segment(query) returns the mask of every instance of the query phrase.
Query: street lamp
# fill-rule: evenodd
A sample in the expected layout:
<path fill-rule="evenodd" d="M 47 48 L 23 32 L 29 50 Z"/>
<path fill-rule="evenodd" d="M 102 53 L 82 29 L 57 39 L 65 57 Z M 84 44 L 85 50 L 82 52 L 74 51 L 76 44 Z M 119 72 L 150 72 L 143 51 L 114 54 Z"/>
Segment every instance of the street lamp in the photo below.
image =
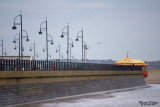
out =
<path fill-rule="evenodd" d="M 59 63 L 60 61 L 60 56 L 61 52 L 60 47 L 61 49 L 60 45 L 60 43 L 56 49 L 56 53 L 59 52 Z"/>
<path fill-rule="evenodd" d="M 20 32 L 16 34 L 15 34 L 13 43 L 15 43 L 15 49 L 14 47 L 15 51 L 17 47 L 19 47 L 19 59 L 20 61 Z M 17 41 L 15 40 L 18 40 L 19 46 L 17 46 L 16 45 Z M 17 34 L 19 37 L 16 38 Z"/>
<path fill-rule="evenodd" d="M 32 51 L 33 48 L 34 50 L 34 61 L 35 59 L 35 53 L 36 55 L 35 50 L 35 41 L 34 44 L 33 43 L 30 47 L 30 51 Z M 35 68 L 36 64 L 35 66 L 35 60 L 33 63 Z M 38 54 L 37 52 L 37 56 L 38 58 Z"/>
<path fill-rule="evenodd" d="M 74 57 L 72 53 L 71 54 L 71 58 L 74 59 Z"/>
<path fill-rule="evenodd" d="M 84 45 L 84 49 L 88 50 L 86 49 L 88 49 L 87 43 L 84 41 L 83 40 Z"/>
<path fill-rule="evenodd" d="M 86 62 L 86 51 L 88 48 L 87 43 L 84 41 L 83 40 L 84 46 L 84 62 Z"/>
<path fill-rule="evenodd" d="M 82 30 L 78 32 L 77 35 L 76 41 L 79 41 L 79 38 L 82 38 L 82 63 L 83 61 L 83 28 Z M 81 34 L 81 36 L 78 35 L 80 32 Z"/>
<path fill-rule="evenodd" d="M 44 53 L 46 49 L 47 50 L 46 46 L 43 47 L 43 51 Z M 48 56 L 51 57 L 51 55 L 48 51 Z"/>
<path fill-rule="evenodd" d="M 43 48 L 43 52 L 46 52 L 44 51 L 48 49 L 46 49 L 46 44 Z"/>
<path fill-rule="evenodd" d="M 72 42 L 70 44 L 69 42 L 70 48 L 70 64 L 71 62 L 71 46 L 73 48 L 74 47 L 73 42 L 74 41 L 70 38 L 68 39 Z"/>
<path fill-rule="evenodd" d="M 68 62 L 69 54 L 68 50 L 69 52 L 69 26 L 67 22 L 67 26 L 66 26 L 62 29 L 62 33 L 61 38 L 64 38 L 64 35 L 67 35 L 67 53 L 66 51 L 67 55 L 67 64 Z M 67 29 L 66 30 L 66 31 L 63 30 Z M 68 64 L 67 65 L 68 67 Z"/>
<path fill-rule="evenodd" d="M 51 58 L 51 55 L 49 51 L 48 56 L 49 57 Z"/>
<path fill-rule="evenodd" d="M 20 43 L 21 47 L 20 45 L 21 51 L 21 59 L 23 59 L 23 50 L 24 50 L 22 46 L 23 46 L 23 39 L 22 41 L 23 37 L 26 37 L 26 36 L 23 36 L 22 32 L 25 31 L 27 33 L 27 38 L 26 41 L 29 41 L 28 37 L 28 33 L 24 30 L 22 29 L 22 15 L 20 10 L 20 14 L 15 17 L 14 20 L 13 24 L 14 24 L 12 28 L 14 30 L 15 30 L 17 29 L 16 25 L 20 25 L 21 27 L 20 29 L 21 33 L 20 32 L 21 36 L 20 35 L 21 43 L 20 41 L 21 45 Z M 20 22 L 18 23 L 17 24 L 16 20 L 19 16 L 20 18 Z"/>
<path fill-rule="evenodd" d="M 30 46 L 30 50 L 31 52 L 33 48 L 34 50 L 34 59 L 35 61 L 35 56 L 39 57 L 38 56 L 38 52 L 36 56 L 35 44 L 35 41 L 34 44 L 33 44 Z"/>
<path fill-rule="evenodd" d="M 15 44 L 15 48 L 14 48 L 16 51 L 17 47 L 18 47 L 20 46 L 16 46 L 16 42 Z"/>
<path fill-rule="evenodd" d="M 6 50 L 3 48 L 3 36 L 2 39 L 0 41 L 2 41 L 2 44 L 1 42 L 0 46 L 2 46 L 2 63 L 3 65 L 3 54 L 5 53 L 5 55 L 7 55 Z M 5 52 L 3 52 L 4 49 L 5 51 Z"/>
<path fill-rule="evenodd" d="M 22 44 L 22 51 L 24 51 L 24 46 Z"/>
<path fill-rule="evenodd" d="M 20 54 L 22 60 L 23 58 L 23 49 L 22 44 L 23 46 L 23 39 L 22 41 L 23 37 L 23 34 L 22 33 L 24 30 L 22 30 L 22 15 L 20 10 L 20 14 L 15 17 L 14 20 L 12 29 L 15 30 L 17 29 L 16 25 L 20 25 L 21 27 L 21 31 L 20 29 L 21 33 L 21 38 L 20 36 L 21 42 L 20 41 L 21 45 L 20 43 L 21 47 L 20 45 L 21 50 L 21 56 Z M 18 23 L 17 24 L 16 20 L 19 16 L 20 18 L 20 22 Z M 28 36 L 27 37 L 26 41 L 29 41 Z M 25 31 L 25 32 L 26 32 L 27 31 Z M 27 34 L 28 34 L 28 33 L 27 32 Z M 25 36 L 24 35 L 24 37 L 25 37 Z"/>
<path fill-rule="evenodd" d="M 40 29 L 39 34 L 42 34 L 42 31 L 45 31 L 46 33 L 46 48 L 47 52 L 46 50 L 47 63 L 47 71 L 48 69 L 48 42 L 51 42 L 52 46 L 53 44 L 53 40 L 51 36 L 49 35 L 48 35 L 47 22 L 47 18 L 46 21 L 45 21 L 40 24 Z M 48 40 L 48 36 L 50 36 L 52 40 Z M 46 26 L 44 27 L 41 26 L 45 23 Z"/>
<path fill-rule="evenodd" d="M 7 55 L 6 51 L 7 50 L 3 48 L 3 50 L 6 50 L 2 53 L 6 55 Z"/>
<path fill-rule="evenodd" d="M 1 43 L 0 46 L 2 46 L 2 60 L 1 64 L 2 62 L 1 66 L 2 64 L 2 71 L 3 69 L 3 64 L 4 66 L 3 61 L 3 54 L 7 55 L 6 51 L 7 50 L 3 48 L 4 47 L 3 44 L 3 36 L 2 39 L 0 41 L 2 41 L 2 45 Z"/>
<path fill-rule="evenodd" d="M 21 31 L 26 33 L 26 35 L 24 37 L 23 34 L 21 38 L 22 38 L 23 41 L 23 38 L 26 38 L 27 43 L 29 41 L 28 34 L 26 30 L 23 30 Z M 21 50 L 22 54 L 21 52 L 22 58 L 23 61 L 23 55 L 24 47 L 22 43 L 21 45 Z"/>
<path fill-rule="evenodd" d="M 46 42 L 51 42 L 51 45 L 55 44 L 53 43 L 53 39 L 51 35 L 50 37 L 49 33 L 48 35 L 51 39 Z"/>
<path fill-rule="evenodd" d="M 26 38 L 27 43 L 29 41 L 28 34 L 26 30 L 21 30 L 24 31 L 26 34 L 26 36 L 22 36 L 22 40 L 24 38 Z M 22 45 L 23 45 L 23 44 L 22 43 Z"/>
<path fill-rule="evenodd" d="M 38 53 L 36 52 L 37 53 L 36 55 L 38 58 Z"/>

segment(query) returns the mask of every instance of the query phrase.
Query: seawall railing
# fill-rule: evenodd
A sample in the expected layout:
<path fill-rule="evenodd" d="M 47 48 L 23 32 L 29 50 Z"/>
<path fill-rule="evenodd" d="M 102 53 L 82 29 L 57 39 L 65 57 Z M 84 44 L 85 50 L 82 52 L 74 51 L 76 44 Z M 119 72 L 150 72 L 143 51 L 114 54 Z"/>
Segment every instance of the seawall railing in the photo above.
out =
<path fill-rule="evenodd" d="M 98 70 L 101 71 L 106 70 L 115 71 L 113 70 L 120 71 L 131 71 L 135 70 L 138 71 L 142 71 L 142 67 L 138 66 L 130 65 L 132 66 L 122 65 L 105 64 L 92 63 L 88 63 L 72 62 L 64 62 L 48 61 L 49 62 L 42 60 L 21 60 L 5 59 L 0 59 L 0 71 L 69 71 L 67 70 L 74 71 L 94 71 Z"/>

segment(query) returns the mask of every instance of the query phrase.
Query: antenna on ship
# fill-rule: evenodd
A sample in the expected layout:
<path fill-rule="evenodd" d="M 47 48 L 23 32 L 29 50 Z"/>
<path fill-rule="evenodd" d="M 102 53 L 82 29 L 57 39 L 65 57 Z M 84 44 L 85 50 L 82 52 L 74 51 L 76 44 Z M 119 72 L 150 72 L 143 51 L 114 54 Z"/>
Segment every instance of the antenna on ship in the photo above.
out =
<path fill-rule="evenodd" d="M 127 59 L 128 57 L 128 50 L 127 52 Z"/>

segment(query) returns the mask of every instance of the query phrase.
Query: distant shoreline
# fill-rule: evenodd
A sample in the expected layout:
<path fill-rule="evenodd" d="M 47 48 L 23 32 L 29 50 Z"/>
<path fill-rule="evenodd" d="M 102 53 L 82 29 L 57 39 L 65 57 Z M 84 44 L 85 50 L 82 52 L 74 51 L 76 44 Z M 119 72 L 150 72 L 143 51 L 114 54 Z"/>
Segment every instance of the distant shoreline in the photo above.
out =
<path fill-rule="evenodd" d="M 147 76 L 146 81 L 150 84 L 160 84 L 160 69 L 148 69 L 148 78 Z"/>

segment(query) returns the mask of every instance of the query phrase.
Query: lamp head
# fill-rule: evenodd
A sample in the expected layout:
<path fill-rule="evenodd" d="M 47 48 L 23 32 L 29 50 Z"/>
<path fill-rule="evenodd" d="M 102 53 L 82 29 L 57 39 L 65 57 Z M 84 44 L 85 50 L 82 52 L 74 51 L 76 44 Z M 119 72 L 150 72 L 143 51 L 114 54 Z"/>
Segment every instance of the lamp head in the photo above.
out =
<path fill-rule="evenodd" d="M 43 51 L 44 52 L 45 52 L 44 48 Z"/>
<path fill-rule="evenodd" d="M 53 45 L 54 44 L 52 40 L 51 45 Z"/>
<path fill-rule="evenodd" d="M 14 49 L 16 50 L 16 46 Z"/>
<path fill-rule="evenodd" d="M 56 54 L 58 52 L 56 49 Z"/>
<path fill-rule="evenodd" d="M 78 37 L 76 40 L 77 41 L 79 41 Z"/>
<path fill-rule="evenodd" d="M 31 47 L 30 50 L 31 51 L 32 51 Z"/>
<path fill-rule="evenodd" d="M 62 33 L 61 38 L 64 38 L 64 35 Z"/>
<path fill-rule="evenodd" d="M 15 39 L 13 42 L 14 43 L 16 43 Z"/>
<path fill-rule="evenodd" d="M 72 47 L 74 47 L 73 43 L 72 42 Z"/>
<path fill-rule="evenodd" d="M 42 31 L 40 29 L 39 34 L 42 34 Z"/>
<path fill-rule="evenodd" d="M 29 40 L 27 37 L 26 41 L 28 42 Z"/>
<path fill-rule="evenodd" d="M 14 30 L 16 30 L 17 29 L 15 25 L 11 28 Z"/>

